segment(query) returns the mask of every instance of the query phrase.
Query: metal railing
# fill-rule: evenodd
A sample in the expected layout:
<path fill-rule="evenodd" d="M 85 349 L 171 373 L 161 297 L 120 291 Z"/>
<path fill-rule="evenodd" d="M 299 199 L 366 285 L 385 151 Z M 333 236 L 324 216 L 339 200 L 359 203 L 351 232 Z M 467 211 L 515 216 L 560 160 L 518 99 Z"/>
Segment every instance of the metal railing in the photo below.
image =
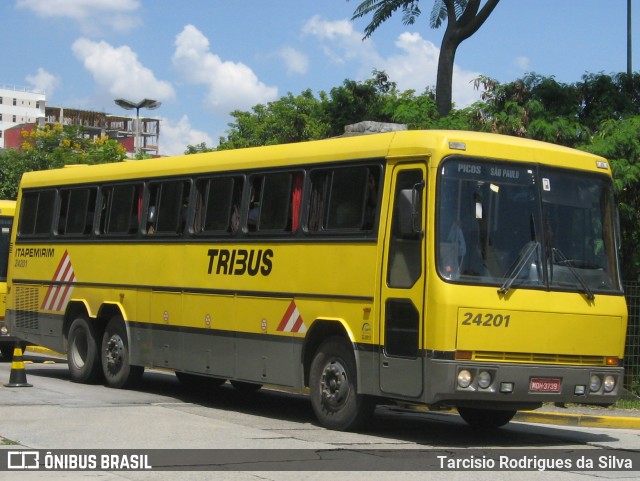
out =
<path fill-rule="evenodd" d="M 625 356 L 624 360 L 625 374 L 625 380 L 624 384 L 625 388 L 637 395 L 640 395 L 640 282 L 625 282 L 624 286 L 629 315 L 627 333 L 625 345 Z"/>

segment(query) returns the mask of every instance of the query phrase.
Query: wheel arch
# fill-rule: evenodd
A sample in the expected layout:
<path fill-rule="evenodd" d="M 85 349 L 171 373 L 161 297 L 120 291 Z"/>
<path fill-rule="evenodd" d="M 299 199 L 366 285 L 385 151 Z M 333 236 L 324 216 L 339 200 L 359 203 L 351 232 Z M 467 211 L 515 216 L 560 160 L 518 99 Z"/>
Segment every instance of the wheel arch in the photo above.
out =
<path fill-rule="evenodd" d="M 71 300 L 68 304 L 65 312 L 62 332 L 64 339 L 66 345 L 68 341 L 69 330 L 73 322 L 79 315 L 83 315 L 90 318 L 90 312 L 88 304 L 82 300 Z"/>
<path fill-rule="evenodd" d="M 125 311 L 120 303 L 106 302 L 101 304 L 100 309 L 99 307 L 97 318 L 107 322 L 112 318 L 116 316 L 121 316 L 123 320 L 126 320 Z"/>
<path fill-rule="evenodd" d="M 119 303 L 113 302 L 104 302 L 100 307 L 98 313 L 97 318 L 100 322 L 103 328 L 103 330 L 112 318 L 119 316 L 121 319 L 128 338 L 131 339 L 131 335 L 129 327 L 123 306 Z"/>
<path fill-rule="evenodd" d="M 342 319 L 336 319 L 324 318 L 322 319 L 316 319 L 312 324 L 305 338 L 302 350 L 302 355 L 303 379 L 305 388 L 309 386 L 309 377 L 311 364 L 316 353 L 321 344 L 327 339 L 334 337 L 341 337 L 350 342 L 353 347 L 357 370 L 359 370 L 359 361 L 355 344 L 355 339 L 346 322 Z"/>
<path fill-rule="evenodd" d="M 78 315 L 83 315 L 91 319 L 94 324 L 98 327 L 98 332 L 103 332 L 106 325 L 112 317 L 119 315 L 124 319 L 122 306 L 117 303 L 103 303 L 100 307 L 96 316 L 92 316 L 91 308 L 85 300 L 72 300 L 69 303 L 65 312 L 63 327 L 63 335 L 66 343 L 68 340 L 68 336 L 71 325 Z"/>

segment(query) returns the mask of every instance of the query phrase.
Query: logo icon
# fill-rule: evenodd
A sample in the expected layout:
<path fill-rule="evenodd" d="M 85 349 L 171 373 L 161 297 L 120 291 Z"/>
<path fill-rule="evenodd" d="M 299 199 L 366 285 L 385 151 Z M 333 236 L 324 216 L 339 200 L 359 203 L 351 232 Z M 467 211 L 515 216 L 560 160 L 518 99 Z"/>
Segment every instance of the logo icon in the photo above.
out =
<path fill-rule="evenodd" d="M 7 451 L 7 469 L 18 469 L 22 470 L 29 469 L 39 469 L 39 451 Z"/>

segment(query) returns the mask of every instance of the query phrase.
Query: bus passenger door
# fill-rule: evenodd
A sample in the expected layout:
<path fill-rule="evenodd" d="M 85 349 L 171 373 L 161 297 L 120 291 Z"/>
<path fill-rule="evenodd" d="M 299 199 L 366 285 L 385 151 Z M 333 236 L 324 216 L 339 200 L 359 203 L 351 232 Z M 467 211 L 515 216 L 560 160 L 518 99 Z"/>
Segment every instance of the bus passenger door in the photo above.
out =
<path fill-rule="evenodd" d="M 413 397 L 419 397 L 423 390 L 423 344 L 425 284 L 425 241 L 424 228 L 426 165 L 421 163 L 399 165 L 394 169 L 387 223 L 388 228 L 385 237 L 385 248 L 381 286 L 381 305 L 380 328 L 381 349 L 380 356 L 380 387 L 383 392 Z"/>

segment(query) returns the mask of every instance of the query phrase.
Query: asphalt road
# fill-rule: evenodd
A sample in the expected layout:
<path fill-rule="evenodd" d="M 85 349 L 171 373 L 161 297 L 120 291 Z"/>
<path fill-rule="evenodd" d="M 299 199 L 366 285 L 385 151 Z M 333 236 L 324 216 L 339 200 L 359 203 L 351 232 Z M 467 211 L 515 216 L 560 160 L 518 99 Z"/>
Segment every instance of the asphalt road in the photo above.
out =
<path fill-rule="evenodd" d="M 490 457 L 505 456 L 507 465 L 531 458 L 540 462 L 571 461 L 570 469 L 521 471 L 516 479 L 584 480 L 589 478 L 640 479 L 640 429 L 568 426 L 550 421 L 532 423 L 521 417 L 502 429 L 491 432 L 473 431 L 456 414 L 423 412 L 397 407 L 379 407 L 371 426 L 363 433 L 345 433 L 326 430 L 316 423 L 308 400 L 305 396 L 264 389 L 252 395 L 242 394 L 228 385 L 206 392 L 190 390 L 181 385 L 172 373 L 147 370 L 140 386 L 133 390 L 114 390 L 101 385 L 83 385 L 70 382 L 65 362 L 27 354 L 25 374 L 32 387 L 0 388 L 0 437 L 6 441 L 2 448 L 13 453 L 38 451 L 43 459 L 45 453 L 88 453 L 97 455 L 123 449 L 135 454 L 148 453 L 156 470 L 130 470 L 31 472 L 27 470 L 0 473 L 2 479 L 61 479 L 140 480 L 171 479 L 294 480 L 302 479 L 409 480 L 514 479 L 512 471 L 492 471 L 479 465 L 470 470 L 468 463 L 487 463 Z M 578 469 L 576 456 L 596 459 L 593 469 Z M 0 383 L 9 381 L 12 364 L 0 362 Z M 626 460 L 630 460 L 633 469 L 626 471 Z M 179 473 L 156 469 L 179 469 Z M 456 462 L 468 464 L 453 469 Z M 600 457 L 606 466 L 598 468 Z"/>

